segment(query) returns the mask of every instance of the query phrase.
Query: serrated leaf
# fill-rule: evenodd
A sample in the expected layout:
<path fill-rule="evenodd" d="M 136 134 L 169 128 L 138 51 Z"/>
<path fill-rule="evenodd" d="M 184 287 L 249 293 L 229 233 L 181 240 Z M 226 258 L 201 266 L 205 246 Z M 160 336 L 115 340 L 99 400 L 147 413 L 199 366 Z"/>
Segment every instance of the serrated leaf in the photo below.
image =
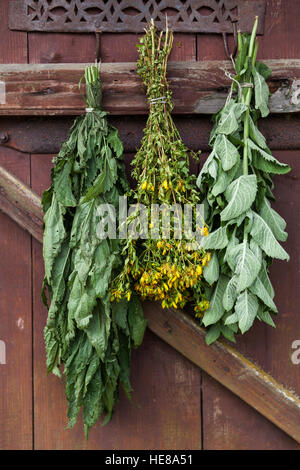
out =
<path fill-rule="evenodd" d="M 228 105 L 222 110 L 221 115 L 220 121 L 216 131 L 219 134 L 223 134 L 227 135 L 234 134 L 238 130 L 239 124 L 239 120 L 242 113 L 248 108 L 243 104 L 239 103 L 235 103 L 230 101 Z"/>
<path fill-rule="evenodd" d="M 107 138 L 107 142 L 113 150 L 118 158 L 122 156 L 124 148 L 123 149 L 123 144 L 121 140 L 118 132 L 116 128 L 110 126 L 109 130 L 109 134 Z"/>
<path fill-rule="evenodd" d="M 203 276 L 207 283 L 211 285 L 218 280 L 219 276 L 219 264 L 217 256 L 215 252 L 212 255 L 210 260 L 208 264 L 203 269 Z"/>
<path fill-rule="evenodd" d="M 231 311 L 234 306 L 237 296 L 237 280 L 236 276 L 233 276 L 229 281 L 225 290 L 223 298 L 223 306 L 226 311 Z"/>
<path fill-rule="evenodd" d="M 212 193 L 215 197 L 223 193 L 232 181 L 236 175 L 238 171 L 240 164 L 238 160 L 236 164 L 234 167 L 233 167 L 227 172 L 223 171 L 221 165 L 220 166 L 216 182 L 212 188 L 211 191 Z"/>
<path fill-rule="evenodd" d="M 142 342 L 147 323 L 146 319 L 144 317 L 142 308 L 139 299 L 134 295 L 131 299 L 128 306 L 128 320 L 131 336 L 133 343 L 134 347 L 139 346 Z"/>
<path fill-rule="evenodd" d="M 55 259 L 61 249 L 61 246 L 66 236 L 66 232 L 64 226 L 64 209 L 57 199 L 54 193 L 53 196 L 51 205 L 47 211 L 44 217 L 44 226 L 45 224 L 43 239 L 43 254 L 45 266 L 45 276 L 48 282 L 51 278 L 52 268 Z"/>
<path fill-rule="evenodd" d="M 258 71 L 254 66 L 252 69 L 254 80 L 255 106 L 255 108 L 260 110 L 262 117 L 266 117 L 269 113 L 268 103 L 269 99 L 269 89 L 267 84 L 264 78 Z"/>
<path fill-rule="evenodd" d="M 276 325 L 274 323 L 272 318 L 270 314 L 267 310 L 261 310 L 258 314 L 257 316 L 260 320 L 273 327 L 276 328 Z"/>
<path fill-rule="evenodd" d="M 218 172 L 218 165 L 216 161 L 214 160 L 212 160 L 208 166 L 208 172 L 213 179 L 216 179 Z"/>
<path fill-rule="evenodd" d="M 237 162 L 240 158 L 239 152 L 235 146 L 228 140 L 224 134 L 218 135 L 215 142 L 214 149 L 218 156 L 222 164 L 223 171 L 229 171 L 233 167 L 234 167 Z"/>
<path fill-rule="evenodd" d="M 272 209 L 268 200 L 264 198 L 260 212 L 261 216 L 269 226 L 277 240 L 284 242 L 287 238 L 287 233 L 285 232 L 286 224 L 285 220 L 273 209 Z"/>
<path fill-rule="evenodd" d="M 258 301 L 256 296 L 250 293 L 247 289 L 238 295 L 235 307 L 235 314 L 237 315 L 239 327 L 242 334 L 250 329 L 254 321 L 258 311 L 258 305 L 259 307 Z"/>
<path fill-rule="evenodd" d="M 212 326 L 211 326 L 206 333 L 205 338 L 206 344 L 209 345 L 216 341 L 219 337 L 221 333 L 221 329 L 219 325 L 217 324 Z"/>
<path fill-rule="evenodd" d="M 207 173 L 208 173 L 208 169 L 210 164 L 214 159 L 215 158 L 215 154 L 214 149 L 209 155 L 204 163 L 202 168 L 197 178 L 196 183 L 197 187 L 200 187 L 201 185 L 203 176 Z"/>
<path fill-rule="evenodd" d="M 289 256 L 286 252 L 281 246 L 276 239 L 272 231 L 269 226 L 261 216 L 255 213 L 254 212 L 253 220 L 253 224 L 250 233 L 254 240 L 267 255 L 273 258 L 284 260 L 289 260 Z"/>
<path fill-rule="evenodd" d="M 242 243 L 233 248 L 230 254 L 234 267 L 234 271 L 236 279 L 236 289 L 238 293 L 249 287 L 253 283 L 257 276 L 260 270 L 261 266 L 259 260 L 250 249 L 248 242 L 245 238 Z"/>
<path fill-rule="evenodd" d="M 266 262 L 264 261 L 263 260 L 261 270 L 259 274 L 259 277 L 268 293 L 273 300 L 275 294 L 274 291 L 273 287 L 269 278 L 266 266 Z"/>
<path fill-rule="evenodd" d="M 254 155 L 253 159 L 253 163 L 256 168 L 268 173 L 281 174 L 287 174 L 290 170 L 290 166 L 286 164 L 281 163 L 275 158 L 267 152 L 254 143 L 251 139 L 248 139 L 248 143 L 249 147 L 257 152 L 261 157 L 260 159 L 258 155 Z"/>
<path fill-rule="evenodd" d="M 220 228 L 211 233 L 206 237 L 203 238 L 202 245 L 203 249 L 207 251 L 207 250 L 214 249 L 222 249 L 226 247 L 228 243 L 228 240 L 226 231 L 226 227 L 220 227 Z"/>
<path fill-rule="evenodd" d="M 266 149 L 267 147 L 266 140 L 262 133 L 259 130 L 257 126 L 258 125 L 255 125 L 250 115 L 249 118 L 249 131 L 251 139 L 260 147 L 263 149 Z"/>
<path fill-rule="evenodd" d="M 105 306 L 101 303 L 99 301 L 95 309 L 94 309 L 92 317 L 89 322 L 85 330 L 89 339 L 89 340 L 94 347 L 100 359 L 104 361 L 105 356 L 108 344 L 108 340 L 110 332 L 111 323 L 109 306 L 105 308 Z"/>
<path fill-rule="evenodd" d="M 238 322 L 238 317 L 236 313 L 234 313 L 228 316 L 227 317 L 225 321 L 225 325 L 228 325 L 229 326 L 234 324 Z"/>
<path fill-rule="evenodd" d="M 250 291 L 254 294 L 268 307 L 274 312 L 277 313 L 277 309 L 275 304 L 259 277 L 258 276 L 250 287 Z"/>
<path fill-rule="evenodd" d="M 231 183 L 225 192 L 225 196 L 228 204 L 225 208 L 221 213 L 221 220 L 226 221 L 231 219 L 237 217 L 248 210 L 251 206 L 255 199 L 256 194 L 257 190 L 257 180 L 255 175 L 242 175 Z"/>
<path fill-rule="evenodd" d="M 234 343 L 236 342 L 233 330 L 229 326 L 221 324 L 220 329 L 221 327 L 221 332 L 224 337 L 230 341 L 234 342 Z"/>
<path fill-rule="evenodd" d="M 71 176 L 70 178 L 71 168 L 71 160 L 66 161 L 61 171 L 55 174 L 53 180 L 54 189 L 56 196 L 58 200 L 63 206 L 70 207 L 75 207 L 77 203 L 72 191 Z"/>
<path fill-rule="evenodd" d="M 222 317 L 224 313 L 223 300 L 224 293 L 229 279 L 223 275 L 221 275 L 218 281 L 214 290 L 210 301 L 210 305 L 209 309 L 205 313 L 203 320 L 203 324 L 206 326 L 217 323 Z"/>

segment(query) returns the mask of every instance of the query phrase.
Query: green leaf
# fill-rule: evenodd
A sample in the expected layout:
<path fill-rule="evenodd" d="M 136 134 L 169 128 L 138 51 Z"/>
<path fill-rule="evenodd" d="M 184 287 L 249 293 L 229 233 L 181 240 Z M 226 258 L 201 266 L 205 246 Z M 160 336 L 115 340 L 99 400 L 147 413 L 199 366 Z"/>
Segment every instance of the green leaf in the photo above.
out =
<path fill-rule="evenodd" d="M 257 316 L 260 320 L 273 327 L 276 328 L 276 325 L 274 323 L 272 318 L 270 314 L 267 310 L 261 310 L 258 314 Z"/>
<path fill-rule="evenodd" d="M 203 323 L 206 327 L 210 325 L 218 322 L 222 317 L 224 313 L 223 298 L 227 285 L 229 279 L 225 275 L 221 275 L 218 281 L 214 290 L 210 301 L 210 305 L 209 309 L 205 313 L 203 319 Z"/>
<path fill-rule="evenodd" d="M 253 283 L 257 276 L 260 270 L 261 266 L 259 260 L 250 249 L 248 242 L 245 238 L 242 243 L 234 247 L 231 251 L 230 255 L 232 259 L 232 264 L 235 266 L 234 271 L 236 279 L 236 289 L 238 293 L 249 287 Z"/>
<path fill-rule="evenodd" d="M 287 238 L 287 233 L 285 232 L 286 224 L 285 220 L 273 209 L 272 209 L 268 200 L 264 198 L 260 213 L 261 216 L 269 226 L 277 240 L 284 242 Z"/>
<path fill-rule="evenodd" d="M 205 266 L 203 270 L 203 276 L 206 281 L 210 285 L 217 281 L 219 277 L 219 265 L 217 256 L 215 252 L 212 255 L 208 265 Z"/>
<path fill-rule="evenodd" d="M 228 326 L 221 324 L 221 332 L 224 337 L 230 341 L 234 342 L 235 344 L 236 340 L 235 339 L 233 329 Z"/>
<path fill-rule="evenodd" d="M 243 334 L 250 329 L 254 321 L 258 311 L 258 305 L 259 307 L 258 301 L 256 296 L 250 293 L 247 289 L 238 295 L 235 307 L 235 312 L 237 316 L 240 330 Z"/>
<path fill-rule="evenodd" d="M 215 197 L 223 193 L 232 181 L 236 175 L 238 171 L 240 165 L 240 161 L 237 161 L 236 165 L 233 167 L 227 172 L 223 171 L 222 167 L 220 165 L 216 182 L 212 188 L 211 192 Z"/>
<path fill-rule="evenodd" d="M 129 303 L 128 308 L 128 320 L 130 332 L 134 347 L 139 346 L 142 342 L 145 330 L 147 325 L 147 321 L 144 317 L 142 308 L 139 300 L 137 296 L 133 295 Z"/>
<path fill-rule="evenodd" d="M 274 291 L 273 287 L 269 278 L 265 261 L 263 261 L 262 264 L 261 270 L 259 274 L 259 277 L 268 293 L 271 298 L 273 299 L 275 294 Z"/>
<path fill-rule="evenodd" d="M 76 207 L 77 202 L 72 192 L 72 186 L 70 172 L 71 174 L 71 161 L 69 160 L 65 162 L 65 163 L 61 171 L 55 174 L 53 179 L 54 189 L 56 196 L 58 200 L 63 206 L 68 207 Z"/>
<path fill-rule="evenodd" d="M 259 61 L 255 64 L 256 69 L 265 80 L 267 80 L 271 74 L 272 73 L 271 69 L 264 63 Z"/>
<path fill-rule="evenodd" d="M 240 158 L 239 152 L 235 146 L 228 140 L 224 134 L 218 135 L 215 142 L 214 149 L 218 156 L 222 164 L 223 171 L 229 171 L 233 167 L 234 167 L 237 162 Z"/>
<path fill-rule="evenodd" d="M 228 243 L 227 233 L 226 232 L 226 227 L 220 227 L 220 228 L 211 233 L 206 237 L 203 238 L 202 245 L 203 249 L 207 251 L 207 250 L 214 249 L 222 249 L 226 247 Z"/>
<path fill-rule="evenodd" d="M 83 285 L 78 276 L 76 276 L 72 284 L 68 305 L 69 315 L 71 318 L 75 319 L 77 327 L 80 329 L 88 328 L 87 327 L 93 315 L 93 309 L 96 304 L 96 294 L 93 288 L 90 284 Z"/>
<path fill-rule="evenodd" d="M 254 212 L 253 223 L 250 233 L 254 240 L 267 255 L 273 258 L 284 260 L 289 260 L 289 256 L 286 252 L 281 246 L 276 239 L 272 231 L 269 226 L 261 216 L 255 213 Z"/>
<path fill-rule="evenodd" d="M 45 276 L 49 284 L 51 278 L 52 268 L 55 259 L 61 250 L 61 246 L 66 236 L 66 232 L 64 226 L 64 209 L 57 199 L 54 193 L 53 195 L 52 202 L 44 217 L 44 226 L 45 224 L 43 239 L 43 254 L 45 266 Z"/>
<path fill-rule="evenodd" d="M 99 301 L 94 309 L 92 317 L 89 322 L 86 331 L 89 340 L 94 347 L 100 359 L 104 362 L 104 359 L 108 344 L 108 340 L 110 333 L 111 320 L 109 315 L 110 311 L 109 307 L 104 307 Z"/>
<path fill-rule="evenodd" d="M 239 103 L 235 103 L 232 101 L 230 101 L 227 106 L 224 107 L 221 113 L 221 118 L 219 124 L 217 128 L 217 133 L 222 134 L 229 135 L 234 133 L 238 130 L 239 124 L 239 120 L 242 113 L 248 108 L 243 104 Z"/>
<path fill-rule="evenodd" d="M 107 140 L 107 142 L 113 150 L 118 158 L 122 156 L 124 148 L 123 149 L 123 144 L 121 140 L 118 132 L 116 128 L 115 128 L 111 126 L 109 128 L 109 134 Z"/>
<path fill-rule="evenodd" d="M 270 154 L 258 146 L 250 139 L 248 139 L 248 144 L 251 149 L 256 151 L 263 158 L 259 158 L 258 155 L 254 155 L 253 160 L 254 167 L 260 170 L 264 171 L 268 173 L 281 174 L 287 174 L 290 170 L 290 166 L 286 164 L 280 162 Z"/>
<path fill-rule="evenodd" d="M 227 317 L 225 321 L 225 325 L 231 326 L 232 325 L 238 322 L 238 317 L 236 313 L 234 313 L 228 316 Z"/>
<path fill-rule="evenodd" d="M 106 174 L 106 169 L 107 167 L 106 160 L 103 167 L 103 171 L 99 174 L 94 182 L 93 186 L 90 187 L 81 201 L 81 204 L 85 204 L 86 202 L 90 201 L 98 196 L 104 192 L 106 179 L 107 175 Z"/>
<path fill-rule="evenodd" d="M 231 311 L 234 306 L 237 296 L 237 278 L 234 274 L 233 276 L 229 281 L 226 287 L 223 298 L 223 306 L 226 311 Z"/>
<path fill-rule="evenodd" d="M 231 219 L 237 217 L 248 210 L 251 206 L 255 199 L 256 194 L 257 190 L 257 180 L 255 175 L 242 175 L 237 179 L 232 182 L 227 189 L 225 193 L 226 200 L 228 201 L 228 205 L 225 208 L 221 213 L 221 220 L 226 221 Z"/>
<path fill-rule="evenodd" d="M 250 115 L 249 117 L 249 131 L 251 139 L 260 147 L 263 149 L 266 149 L 267 147 L 266 140 L 262 133 L 259 130 L 256 124 L 255 125 Z"/>
<path fill-rule="evenodd" d="M 112 305 L 112 310 L 115 321 L 118 326 L 128 335 L 129 335 L 127 316 L 128 312 L 128 307 L 129 305 L 125 297 L 118 302 L 115 301 Z"/>
<path fill-rule="evenodd" d="M 264 78 L 258 71 L 254 66 L 252 69 L 254 80 L 255 106 L 255 108 L 260 110 L 262 117 L 266 117 L 269 113 L 268 103 L 269 99 L 269 89 Z"/>
<path fill-rule="evenodd" d="M 250 291 L 254 294 L 268 307 L 274 312 L 277 313 L 277 309 L 275 304 L 259 277 L 253 282 L 253 283 L 250 288 Z"/>
<path fill-rule="evenodd" d="M 221 333 L 221 329 L 219 324 L 217 324 L 212 326 L 208 329 L 208 330 L 205 337 L 206 344 L 209 345 L 216 341 L 219 337 Z"/>

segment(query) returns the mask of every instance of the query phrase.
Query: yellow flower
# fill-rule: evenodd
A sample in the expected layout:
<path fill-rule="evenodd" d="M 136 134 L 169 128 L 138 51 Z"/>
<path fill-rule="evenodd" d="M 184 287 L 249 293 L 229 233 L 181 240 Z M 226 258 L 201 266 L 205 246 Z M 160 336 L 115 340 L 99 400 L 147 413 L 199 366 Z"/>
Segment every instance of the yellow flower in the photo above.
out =
<path fill-rule="evenodd" d="M 131 292 L 128 292 L 126 298 L 127 296 L 127 300 L 130 301 L 131 296 Z"/>
<path fill-rule="evenodd" d="M 199 264 L 196 269 L 196 273 L 199 275 L 203 274 L 202 273 L 202 268 Z"/>
<path fill-rule="evenodd" d="M 168 182 L 167 180 L 164 180 L 162 184 L 162 187 L 166 190 L 168 190 L 169 189 Z"/>
<path fill-rule="evenodd" d="M 141 189 L 144 190 L 148 189 L 147 188 L 147 183 L 145 180 L 141 185 Z"/>

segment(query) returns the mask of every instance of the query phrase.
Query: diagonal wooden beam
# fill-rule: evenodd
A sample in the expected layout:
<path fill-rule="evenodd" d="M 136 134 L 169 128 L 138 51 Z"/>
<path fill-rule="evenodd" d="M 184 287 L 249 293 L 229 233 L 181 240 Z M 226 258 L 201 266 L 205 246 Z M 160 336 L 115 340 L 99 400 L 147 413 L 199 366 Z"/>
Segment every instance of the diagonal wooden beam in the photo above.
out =
<path fill-rule="evenodd" d="M 43 236 L 43 214 L 40 197 L 36 194 L 22 182 L 16 178 L 4 168 L 0 165 L 0 209 L 26 230 L 39 241 L 42 242 Z"/>
<path fill-rule="evenodd" d="M 158 303 L 144 302 L 144 310 L 149 329 L 210 375 L 219 382 L 234 393 L 290 436 L 300 443 L 300 400 L 297 396 L 275 381 L 273 377 L 265 372 L 225 342 L 217 341 L 208 347 L 205 342 L 205 331 L 186 313 L 173 309 L 163 310 Z M 43 215 L 39 196 L 0 166 L 0 208 L 39 241 L 42 242 L 42 219 Z"/>

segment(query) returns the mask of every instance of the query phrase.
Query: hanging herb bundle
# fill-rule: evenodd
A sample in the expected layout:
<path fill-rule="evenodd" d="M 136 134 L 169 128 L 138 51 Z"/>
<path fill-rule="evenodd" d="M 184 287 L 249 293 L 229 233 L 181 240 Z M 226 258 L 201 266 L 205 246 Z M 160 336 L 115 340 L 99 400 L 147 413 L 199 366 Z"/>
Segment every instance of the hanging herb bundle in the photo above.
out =
<path fill-rule="evenodd" d="M 270 201 L 274 200 L 272 174 L 286 174 L 291 169 L 288 165 L 280 163 L 273 157 L 264 137 L 258 129 L 257 121 L 260 116 L 265 117 L 269 114 L 268 106 L 269 92 L 266 80 L 271 72 L 264 64 L 256 61 L 258 44 L 256 39 L 257 17 L 251 35 L 238 33 L 238 54 L 235 64 L 236 77 L 232 77 L 233 81 L 230 94 L 224 107 L 215 117 L 215 123 L 211 136 L 212 151 L 199 174 L 197 184 L 203 196 L 206 209 L 205 220 L 209 224 L 210 234 L 203 242 L 203 247 L 213 253 L 206 274 L 206 279 L 212 286 L 212 291 L 209 308 L 203 317 L 203 325 L 209 327 L 206 340 L 210 343 L 217 339 L 220 334 L 234 341 L 234 334 L 239 330 L 243 333 L 249 330 L 256 318 L 275 327 L 271 315 L 278 312 L 273 300 L 274 292 L 268 274 L 268 268 L 273 258 L 288 260 L 289 256 L 279 243 L 287 238 L 285 221 L 271 206 Z"/>
<path fill-rule="evenodd" d="M 181 211 L 185 203 L 194 207 L 200 201 L 194 176 L 189 174 L 189 154 L 174 124 L 171 114 L 173 107 L 167 76 L 167 63 L 173 41 L 173 35 L 166 25 L 166 32 L 157 33 L 153 20 L 146 29 L 145 35 L 140 39 L 137 70 L 146 87 L 150 110 L 141 146 L 132 162 L 133 168 L 132 174 L 139 184 L 133 196 L 137 204 L 143 204 L 148 209 L 148 221 L 153 215 L 152 208 L 156 205 L 167 208 L 174 207 L 174 211 L 171 215 L 170 231 L 160 230 L 160 219 L 150 223 L 144 240 L 136 241 L 129 235 L 124 248 L 125 262 L 123 272 L 115 279 L 112 292 L 112 299 L 119 299 L 125 296 L 130 297 L 133 289 L 144 299 L 161 301 L 163 307 L 182 307 L 193 298 L 196 312 L 204 312 L 208 307 L 208 302 L 203 298 L 202 269 L 209 261 L 209 254 L 205 255 L 202 250 L 192 248 L 191 240 L 184 236 L 176 238 L 176 224 L 181 222 Z M 127 222 L 128 226 L 133 223 L 138 211 L 128 217 Z M 207 227 L 201 228 L 206 233 Z"/>
<path fill-rule="evenodd" d="M 120 197 L 128 188 L 123 165 L 123 147 L 116 129 L 109 125 L 106 118 L 107 114 L 101 108 L 101 86 L 98 67 L 86 67 L 85 73 L 87 114 L 77 118 L 66 141 L 54 161 L 55 165 L 52 171 L 52 186 L 43 194 L 44 222 L 44 232 L 43 253 L 45 265 L 44 287 L 48 287 L 51 300 L 45 332 L 48 370 L 60 375 L 59 366 L 63 363 L 66 380 L 66 393 L 69 405 L 68 409 L 69 427 L 74 426 L 81 406 L 86 436 L 90 429 L 104 413 L 104 424 L 110 420 L 118 395 L 120 382 L 129 397 L 131 390 L 129 379 L 131 347 L 140 345 L 146 325 L 139 301 L 134 295 L 129 303 L 126 299 L 120 303 L 110 304 L 110 279 L 121 269 L 119 240 L 97 236 L 97 226 L 100 221 L 102 203 L 117 208 Z M 46 302 L 45 289 L 42 299 Z"/>

